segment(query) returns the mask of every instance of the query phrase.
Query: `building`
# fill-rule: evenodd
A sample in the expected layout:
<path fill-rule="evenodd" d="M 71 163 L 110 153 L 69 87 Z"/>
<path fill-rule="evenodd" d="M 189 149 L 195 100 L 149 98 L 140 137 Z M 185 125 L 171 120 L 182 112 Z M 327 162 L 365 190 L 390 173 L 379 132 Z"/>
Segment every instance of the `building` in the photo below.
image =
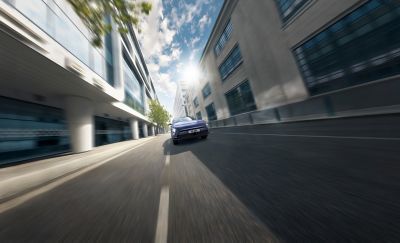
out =
<path fill-rule="evenodd" d="M 209 119 L 211 126 L 222 126 L 320 118 L 375 114 L 399 112 L 400 98 L 396 90 L 400 90 L 400 2 L 393 0 L 350 0 L 342 1 L 320 0 L 271 0 L 256 1 L 231 0 L 225 1 L 202 55 L 200 62 L 203 77 L 189 93 L 191 102 L 195 109 L 192 115 Z"/>
<path fill-rule="evenodd" d="M 177 87 L 175 97 L 173 108 L 173 117 L 184 117 L 188 115 L 188 105 L 187 107 L 188 101 L 188 89 L 186 83 L 182 82 L 178 82 L 177 85 Z"/>
<path fill-rule="evenodd" d="M 104 48 L 96 48 L 92 46 L 89 32 L 65 0 L 0 0 L 0 163 L 7 163 L 66 151 L 79 152 L 88 151 L 95 146 L 154 135 L 154 126 L 146 116 L 149 100 L 157 98 L 154 87 L 132 26 L 129 26 L 129 33 L 121 35 L 117 31 L 113 31 L 104 38 Z"/>

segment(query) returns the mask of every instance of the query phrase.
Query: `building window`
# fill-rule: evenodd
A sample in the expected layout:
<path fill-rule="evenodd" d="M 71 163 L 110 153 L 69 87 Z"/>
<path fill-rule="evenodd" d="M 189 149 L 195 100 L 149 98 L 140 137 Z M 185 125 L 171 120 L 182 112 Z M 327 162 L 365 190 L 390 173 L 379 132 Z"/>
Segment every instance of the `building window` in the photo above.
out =
<path fill-rule="evenodd" d="M 206 107 L 206 110 L 208 118 L 209 121 L 216 120 L 217 120 L 217 117 L 215 109 L 214 103 L 212 103 Z"/>
<path fill-rule="evenodd" d="M 197 120 L 202 120 L 202 116 L 200 111 L 196 113 L 196 116 Z"/>
<path fill-rule="evenodd" d="M 251 111 L 256 110 L 256 106 L 253 95 L 251 89 L 250 84 L 248 80 L 247 80 L 242 83 L 227 93 L 225 94 L 230 112 L 231 116 L 236 115 L 242 113 Z"/>
<path fill-rule="evenodd" d="M 113 55 L 112 40 L 111 33 L 107 33 L 105 36 L 104 42 L 106 66 L 106 74 L 107 78 L 106 80 L 109 84 L 113 86 L 115 85 L 114 80 L 114 66 Z M 108 24 L 111 24 L 111 20 L 110 16 L 106 16 L 105 18 L 105 22 Z"/>
<path fill-rule="evenodd" d="M 124 78 L 125 86 L 124 84 L 125 92 L 125 98 L 124 103 L 142 114 L 146 113 L 145 112 L 144 105 L 144 94 L 142 86 L 142 84 L 137 77 L 137 75 L 133 70 L 133 69 L 127 60 L 128 59 L 125 54 L 123 60 L 123 70 Z"/>
<path fill-rule="evenodd" d="M 219 67 L 219 70 L 222 80 L 225 80 L 239 65 L 243 62 L 241 53 L 238 45 L 236 45 L 225 60 L 224 61 Z"/>
<path fill-rule="evenodd" d="M 91 38 L 86 29 L 81 30 L 80 24 L 77 25 L 72 19 L 76 19 L 77 16 L 66 9 L 62 9 L 60 3 L 58 3 L 63 1 L 54 1 L 32 0 L 28 1 L 20 0 L 7 0 L 6 2 L 21 13 L 45 32 L 88 67 L 112 85 L 114 85 L 113 74 L 113 63 L 110 54 L 112 54 L 107 48 L 110 39 L 105 38 L 105 42 L 104 49 L 95 48 L 91 43 Z"/>
<path fill-rule="evenodd" d="M 197 108 L 199 106 L 199 102 L 197 97 L 195 97 L 195 99 L 193 101 L 194 106 Z"/>
<path fill-rule="evenodd" d="M 60 109 L 8 98 L 0 96 L 0 165 L 46 156 L 69 151 L 70 147 L 70 143 L 68 130 L 64 115 L 64 111 Z"/>
<path fill-rule="evenodd" d="M 285 22 L 297 13 L 301 8 L 303 6 L 308 2 L 310 1 L 308 0 L 276 0 L 276 3 L 280 13 L 283 22 Z"/>
<path fill-rule="evenodd" d="M 232 29 L 232 24 L 230 20 L 229 21 L 220 37 L 217 42 L 214 48 L 215 55 L 218 56 L 222 51 L 226 44 L 229 40 L 231 36 L 233 28 Z"/>
<path fill-rule="evenodd" d="M 334 23 L 324 30 L 297 48 L 293 51 L 298 63 L 301 72 L 311 95 L 314 95 L 364 83 L 400 74 L 400 2 L 393 0 L 382 1 L 376 0 L 370 0 L 346 16 Z"/>
<path fill-rule="evenodd" d="M 202 90 L 202 92 L 204 99 L 208 97 L 211 93 L 211 87 L 209 83 L 207 83 Z"/>
<path fill-rule="evenodd" d="M 99 146 L 119 142 L 128 140 L 132 139 L 132 135 L 129 123 L 125 121 L 116 120 L 112 119 L 95 116 L 94 120 L 95 126 L 95 146 Z"/>

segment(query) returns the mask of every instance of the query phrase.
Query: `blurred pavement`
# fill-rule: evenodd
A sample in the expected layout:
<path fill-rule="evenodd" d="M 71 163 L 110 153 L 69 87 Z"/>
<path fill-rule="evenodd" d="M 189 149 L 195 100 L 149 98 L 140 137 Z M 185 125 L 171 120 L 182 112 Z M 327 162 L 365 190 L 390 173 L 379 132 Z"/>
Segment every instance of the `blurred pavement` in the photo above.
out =
<path fill-rule="evenodd" d="M 126 153 L 95 169 L 86 173 L 5 212 L 0 215 L 0 242 L 154 242 L 157 237 L 169 242 L 400 242 L 400 126 L 400 116 L 389 116 L 357 118 L 230 128 L 214 129 L 207 140 L 191 140 L 176 146 L 171 144 L 168 135 L 161 135 L 140 147 Z M 161 232 L 166 228 L 167 235 Z"/>

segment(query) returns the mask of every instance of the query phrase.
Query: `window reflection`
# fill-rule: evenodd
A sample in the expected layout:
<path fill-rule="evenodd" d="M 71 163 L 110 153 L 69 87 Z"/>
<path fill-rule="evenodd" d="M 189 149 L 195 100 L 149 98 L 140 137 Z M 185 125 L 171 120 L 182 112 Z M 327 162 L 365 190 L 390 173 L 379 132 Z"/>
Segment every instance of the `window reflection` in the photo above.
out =
<path fill-rule="evenodd" d="M 125 87 L 125 103 L 134 109 L 138 111 L 143 114 L 144 112 L 144 98 L 142 84 L 140 83 L 133 70 L 128 63 L 126 59 L 127 59 L 125 54 L 123 60 L 123 68 Z"/>
<path fill-rule="evenodd" d="M 107 77 L 105 69 L 106 65 L 105 59 L 101 50 L 99 50 L 91 45 L 90 41 L 72 21 L 63 9 L 59 5 L 59 3 L 53 0 L 28 0 L 2 0 L 5 1 L 15 8 L 29 19 L 54 39 L 91 69 L 112 85 L 114 81 L 109 78 L 114 76 L 112 74 Z"/>
<path fill-rule="evenodd" d="M 2 164 L 44 156 L 69 151 L 69 138 L 66 124 L 62 110 L 54 108 L 2 97 L 0 97 L 0 164 Z"/>
<path fill-rule="evenodd" d="M 396 54 L 400 47 L 400 2 L 392 0 L 383 1 L 375 0 L 370 0 L 348 15 L 344 17 L 294 50 L 294 54 L 296 57 L 307 86 L 312 95 L 326 92 L 375 80 L 395 75 L 400 74 L 400 58 Z"/>

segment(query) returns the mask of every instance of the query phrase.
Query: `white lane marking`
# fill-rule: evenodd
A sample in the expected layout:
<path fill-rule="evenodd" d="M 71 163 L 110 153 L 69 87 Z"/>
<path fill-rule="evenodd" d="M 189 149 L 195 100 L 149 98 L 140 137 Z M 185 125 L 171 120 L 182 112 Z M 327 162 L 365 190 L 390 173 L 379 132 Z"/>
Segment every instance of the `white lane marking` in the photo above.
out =
<path fill-rule="evenodd" d="M 61 178 L 44 186 L 17 197 L 0 204 L 0 214 L 8 210 L 20 205 L 37 196 L 55 188 L 75 178 L 96 168 L 114 159 L 127 153 L 148 143 L 154 140 L 150 140 L 141 144 L 122 152 L 102 161 L 79 170 Z"/>
<path fill-rule="evenodd" d="M 170 162 L 170 152 L 167 152 L 165 163 L 166 166 L 169 166 Z"/>
<path fill-rule="evenodd" d="M 169 186 L 164 186 L 161 191 L 158 215 L 156 232 L 155 239 L 155 243 L 167 243 L 168 231 L 168 223 L 169 203 Z"/>
<path fill-rule="evenodd" d="M 369 140 L 383 140 L 400 141 L 400 138 L 380 137 L 367 137 L 347 136 L 334 136 L 314 135 L 300 135 L 280 134 L 269 134 L 249 133 L 214 133 L 216 134 L 220 134 L 237 135 L 241 135 L 260 136 L 267 136 L 286 137 L 296 137 L 315 138 L 324 138 L 343 139 L 350 139 Z"/>

